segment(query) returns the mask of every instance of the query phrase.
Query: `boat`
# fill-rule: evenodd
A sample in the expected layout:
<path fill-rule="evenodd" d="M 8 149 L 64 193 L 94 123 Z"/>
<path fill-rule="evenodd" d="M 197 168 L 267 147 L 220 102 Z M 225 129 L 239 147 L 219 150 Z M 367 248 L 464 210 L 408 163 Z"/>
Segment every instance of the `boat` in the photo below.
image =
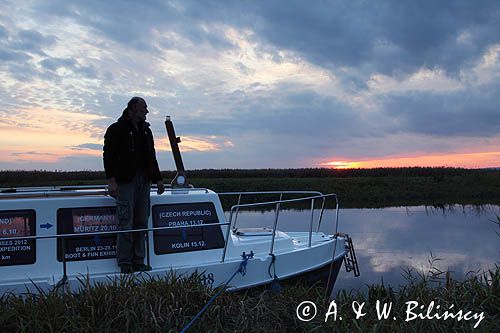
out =
<path fill-rule="evenodd" d="M 117 227 L 116 206 L 114 198 L 110 197 L 106 185 L 3 188 L 0 194 L 0 295 L 9 292 L 18 294 L 53 290 L 63 287 L 77 291 L 83 284 L 108 283 L 124 277 L 116 263 L 116 234 L 126 232 L 143 232 L 146 239 L 146 262 L 152 269 L 146 272 L 132 273 L 157 279 L 171 273 L 180 276 L 199 274 L 202 283 L 209 287 L 225 286 L 232 275 L 231 282 L 226 286 L 230 290 L 239 290 L 294 278 L 304 278 L 312 282 L 321 281 L 330 292 L 344 261 L 348 270 L 353 270 L 359 274 L 351 238 L 338 232 L 338 195 L 309 191 L 241 192 L 217 193 L 209 189 L 193 187 L 187 179 L 177 143 L 181 140 L 176 137 L 169 117 L 165 122 L 178 172 L 170 187 L 160 196 L 152 187 L 148 228 L 130 231 L 119 231 Z M 292 203 L 308 204 L 310 208 L 309 218 L 304 220 L 302 231 L 286 232 L 281 228 L 287 224 L 280 214 L 283 206 Z M 244 210 L 272 208 L 274 212 L 273 227 L 255 227 L 241 226 L 237 218 Z M 329 201 L 334 203 L 335 217 L 326 222 L 322 221 L 325 206 Z M 225 213 L 221 201 L 231 197 L 238 200 Z M 331 228 L 330 234 L 319 231 L 321 225 L 328 223 Z M 255 198 L 260 196 L 265 200 L 255 203 Z M 251 196 L 253 201 L 244 201 Z"/>

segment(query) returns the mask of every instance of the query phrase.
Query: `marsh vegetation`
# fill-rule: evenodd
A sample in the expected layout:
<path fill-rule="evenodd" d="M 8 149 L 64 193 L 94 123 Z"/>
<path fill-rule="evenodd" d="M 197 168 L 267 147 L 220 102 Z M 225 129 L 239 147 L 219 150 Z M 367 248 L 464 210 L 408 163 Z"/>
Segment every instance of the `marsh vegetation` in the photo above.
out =
<path fill-rule="evenodd" d="M 274 293 L 263 287 L 237 292 L 226 292 L 216 299 L 201 319 L 192 327 L 191 332 L 282 332 L 286 331 L 305 332 L 324 332 L 333 330 L 343 332 L 408 332 L 467 331 L 490 332 L 498 331 L 500 323 L 500 270 L 498 267 L 483 274 L 472 276 L 464 281 L 454 281 L 447 272 L 426 271 L 418 273 L 410 270 L 406 272 L 408 284 L 398 289 L 381 284 L 369 286 L 366 293 L 341 290 L 334 297 L 338 307 L 337 312 L 344 319 L 334 321 L 331 315 L 325 324 L 325 316 L 331 303 L 323 288 L 318 286 L 308 286 L 300 282 L 286 286 L 281 293 Z M 5 294 L 0 299 L 0 326 L 4 331 L 45 332 L 123 332 L 134 331 L 177 332 L 191 320 L 216 291 L 203 287 L 198 275 L 184 278 L 169 277 L 159 280 L 151 280 L 146 277 L 126 278 L 114 283 L 89 287 L 82 276 L 81 291 L 73 293 L 56 292 L 19 296 Z M 406 306 L 410 299 L 426 306 L 433 302 L 441 306 L 441 313 L 453 306 L 455 312 L 461 309 L 483 314 L 484 318 L 474 330 L 477 320 L 437 320 L 419 319 L 407 322 Z M 305 323 L 296 317 L 296 307 L 305 300 L 313 301 L 317 307 L 317 317 Z M 377 302 L 392 304 L 391 318 L 379 320 L 375 309 Z M 365 316 L 356 320 L 352 308 L 353 301 L 364 304 Z"/>
<path fill-rule="evenodd" d="M 341 201 L 341 208 L 364 208 L 398 206 L 414 206 L 419 205 L 440 206 L 456 204 L 467 205 L 500 204 L 500 170 L 494 169 L 427 168 L 381 168 L 379 169 L 348 169 L 344 170 L 322 169 L 269 169 L 247 170 L 231 169 L 211 170 L 193 170 L 188 172 L 190 183 L 197 187 L 209 188 L 217 192 L 243 191 L 312 190 L 327 193 L 336 193 Z M 105 183 L 104 173 L 95 171 L 56 172 L 46 171 L 0 171 L 0 187 L 40 186 L 45 185 L 84 185 Z M 168 183 L 176 174 L 172 171 L 166 171 L 161 173 Z"/>

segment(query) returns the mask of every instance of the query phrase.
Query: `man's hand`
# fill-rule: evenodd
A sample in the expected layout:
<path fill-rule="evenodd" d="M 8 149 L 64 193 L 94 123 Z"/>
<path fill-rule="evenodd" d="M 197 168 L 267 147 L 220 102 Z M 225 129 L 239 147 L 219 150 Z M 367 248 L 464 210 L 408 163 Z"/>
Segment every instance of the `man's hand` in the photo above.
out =
<path fill-rule="evenodd" d="M 162 180 L 159 180 L 157 183 L 157 194 L 162 194 L 164 191 L 164 184 Z"/>
<path fill-rule="evenodd" d="M 108 183 L 108 192 L 110 196 L 116 198 L 119 194 L 118 183 L 117 185 L 116 181 L 114 177 L 107 179 Z"/>

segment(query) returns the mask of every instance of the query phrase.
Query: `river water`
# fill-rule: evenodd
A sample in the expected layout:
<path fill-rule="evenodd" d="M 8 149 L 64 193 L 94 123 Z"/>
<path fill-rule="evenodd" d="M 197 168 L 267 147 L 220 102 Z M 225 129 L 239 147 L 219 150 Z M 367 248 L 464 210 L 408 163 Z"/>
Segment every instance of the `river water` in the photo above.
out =
<path fill-rule="evenodd" d="M 405 271 L 412 269 L 415 276 L 419 273 L 428 273 L 432 265 L 432 272 L 449 270 L 452 278 L 461 279 L 471 272 L 479 272 L 490 269 L 500 262 L 500 227 L 494 223 L 500 213 L 500 206 L 488 205 L 478 207 L 457 205 L 444 208 L 436 208 L 420 206 L 408 207 L 395 207 L 379 209 L 339 209 L 339 231 L 348 234 L 352 237 L 361 273 L 360 277 L 356 278 L 342 267 L 336 283 L 335 288 L 362 290 L 369 284 L 382 283 L 396 287 L 406 283 Z M 285 231 L 308 231 L 311 215 L 310 210 L 284 210 L 279 213 L 278 229 Z M 274 211 L 249 211 L 238 213 L 238 226 L 263 226 L 272 227 L 274 220 Z M 330 234 L 334 233 L 335 210 L 325 210 L 320 230 Z M 315 231 L 319 216 L 319 209 L 315 209 L 313 217 Z"/>

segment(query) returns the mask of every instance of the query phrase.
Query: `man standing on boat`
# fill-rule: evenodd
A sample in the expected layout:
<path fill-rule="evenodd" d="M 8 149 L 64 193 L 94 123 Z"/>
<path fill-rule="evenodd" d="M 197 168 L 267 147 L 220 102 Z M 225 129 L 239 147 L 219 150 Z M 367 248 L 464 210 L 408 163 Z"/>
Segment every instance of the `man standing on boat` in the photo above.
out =
<path fill-rule="evenodd" d="M 150 212 L 150 191 L 151 183 L 157 183 L 157 194 L 164 193 L 164 187 L 155 153 L 153 136 L 146 119 L 148 111 L 146 101 L 140 97 L 133 97 L 129 102 L 118 121 L 109 126 L 104 137 L 103 158 L 105 172 L 108 183 L 109 194 L 116 199 L 117 209 L 117 216 L 119 221 L 118 230 L 127 230 L 147 228 L 147 223 Z M 144 271 L 152 269 L 144 263 L 145 251 L 145 233 L 137 232 L 135 233 L 121 233 L 117 235 L 117 261 L 122 273 L 130 273 L 136 271 Z"/>

